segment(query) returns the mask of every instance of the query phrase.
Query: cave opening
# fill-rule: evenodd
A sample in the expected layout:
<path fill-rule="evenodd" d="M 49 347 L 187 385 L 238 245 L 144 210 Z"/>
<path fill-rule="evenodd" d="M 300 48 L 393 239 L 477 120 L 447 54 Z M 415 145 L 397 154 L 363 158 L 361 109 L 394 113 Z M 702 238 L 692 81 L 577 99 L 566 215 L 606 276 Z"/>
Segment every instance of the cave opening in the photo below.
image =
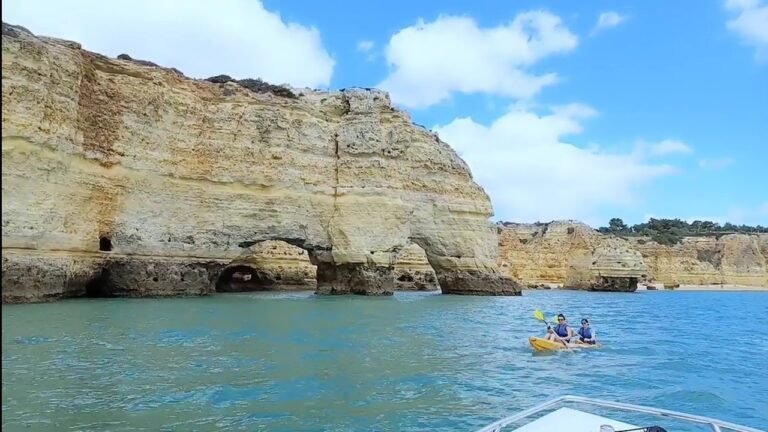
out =
<path fill-rule="evenodd" d="M 108 268 L 103 268 L 97 275 L 86 282 L 85 291 L 85 297 L 90 298 L 104 298 L 113 297 L 110 281 L 110 273 Z"/>
<path fill-rule="evenodd" d="M 317 285 L 316 272 L 316 265 L 311 262 L 307 249 L 297 245 L 298 241 L 288 241 L 276 239 L 251 241 L 241 243 L 242 253 L 222 271 L 215 283 L 215 292 L 287 291 L 315 290 Z"/>
<path fill-rule="evenodd" d="M 216 283 L 216 292 L 243 292 L 266 291 L 274 289 L 275 282 L 258 269 L 250 265 L 234 265 L 225 268 L 219 276 Z"/>
<path fill-rule="evenodd" d="M 106 236 L 101 236 L 99 239 L 99 250 L 105 252 L 107 252 L 112 251 L 113 247 L 112 242 L 110 238 Z"/>

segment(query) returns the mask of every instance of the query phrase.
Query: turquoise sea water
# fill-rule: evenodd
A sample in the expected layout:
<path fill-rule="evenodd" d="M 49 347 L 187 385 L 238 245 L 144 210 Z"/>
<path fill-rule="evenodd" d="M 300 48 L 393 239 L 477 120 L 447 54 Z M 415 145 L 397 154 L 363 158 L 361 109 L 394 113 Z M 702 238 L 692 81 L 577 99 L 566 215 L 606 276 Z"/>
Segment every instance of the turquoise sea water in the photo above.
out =
<path fill-rule="evenodd" d="M 207 298 L 78 300 L 32 305 L 2 305 L 2 431 L 190 431 L 194 430 L 343 431 L 471 431 L 504 416 L 565 393 L 630 402 L 709 416 L 768 430 L 768 292 L 638 292 L 633 294 L 554 291 L 531 291 L 520 297 L 471 297 L 401 292 L 390 298 L 316 297 L 309 293 L 282 293 L 219 295 Z M 543 333 L 544 327 L 532 317 L 538 307 L 549 317 L 562 310 L 575 325 L 583 315 L 591 317 L 605 348 L 574 353 L 533 354 L 526 337 Z M 691 430 L 672 422 L 608 411 L 600 413 L 646 425 L 661 424 L 670 430 Z"/>

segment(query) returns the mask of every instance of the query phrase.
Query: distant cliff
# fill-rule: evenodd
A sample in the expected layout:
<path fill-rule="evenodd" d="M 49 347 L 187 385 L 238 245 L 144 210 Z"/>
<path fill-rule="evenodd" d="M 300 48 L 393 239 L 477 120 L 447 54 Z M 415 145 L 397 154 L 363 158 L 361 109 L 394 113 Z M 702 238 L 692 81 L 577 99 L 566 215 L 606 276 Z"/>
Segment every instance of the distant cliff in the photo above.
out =
<path fill-rule="evenodd" d="M 727 284 L 768 287 L 768 234 L 732 234 L 716 236 L 684 237 L 680 243 L 673 246 L 662 245 L 645 237 L 620 237 L 602 234 L 584 224 L 573 221 L 557 221 L 544 224 L 513 224 L 499 225 L 500 254 L 498 260 L 502 272 L 528 285 L 545 284 L 568 285 L 570 274 L 586 271 L 591 266 L 593 272 L 600 272 L 595 261 L 584 260 L 586 256 L 594 257 L 615 251 L 613 260 L 601 258 L 605 264 L 612 261 L 613 271 L 628 271 L 639 278 L 640 282 L 656 282 L 671 286 L 679 284 L 703 285 L 714 284 Z"/>
<path fill-rule="evenodd" d="M 686 237 L 676 246 L 665 246 L 643 237 L 619 237 L 600 233 L 585 224 L 574 221 L 556 221 L 544 224 L 497 224 L 499 246 L 498 265 L 502 273 L 531 287 L 537 286 L 556 285 L 579 289 L 598 289 L 614 291 L 631 291 L 633 278 L 637 283 L 657 283 L 672 287 L 678 284 L 695 285 L 726 284 L 768 287 L 768 234 L 732 234 L 720 236 Z M 395 266 L 397 289 L 439 289 L 423 251 L 417 246 L 413 245 L 401 252 Z M 309 260 L 300 249 L 285 245 L 280 248 L 281 261 L 264 251 L 256 252 L 253 259 L 266 269 L 281 269 L 289 277 L 299 269 L 312 269 Z"/>
<path fill-rule="evenodd" d="M 685 284 L 699 285 L 716 284 L 726 284 L 768 287 L 768 234 L 730 234 L 725 236 L 685 237 L 680 244 L 673 246 L 665 246 L 640 238 L 628 238 L 634 248 L 640 251 L 649 267 L 649 279 L 666 285 Z"/>

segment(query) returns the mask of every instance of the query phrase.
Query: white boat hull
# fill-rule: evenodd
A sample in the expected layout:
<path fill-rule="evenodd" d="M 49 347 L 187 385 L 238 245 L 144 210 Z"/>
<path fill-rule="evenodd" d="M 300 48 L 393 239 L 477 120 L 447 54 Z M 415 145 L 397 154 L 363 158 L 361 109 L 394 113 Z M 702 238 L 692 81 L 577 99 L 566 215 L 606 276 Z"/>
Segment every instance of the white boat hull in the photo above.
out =
<path fill-rule="evenodd" d="M 569 408 L 564 407 L 535 420 L 517 429 L 512 432 L 551 432 L 555 431 L 564 432 L 599 432 L 602 425 L 610 425 L 616 430 L 634 429 L 640 427 L 635 425 L 630 424 Z"/>
<path fill-rule="evenodd" d="M 570 395 L 564 395 L 535 406 L 508 417 L 496 421 L 478 430 L 477 432 L 495 432 L 510 431 L 509 427 L 519 424 L 521 420 L 552 409 L 563 403 L 575 403 L 653 415 L 667 420 L 672 419 L 689 423 L 708 426 L 713 432 L 720 432 L 727 430 L 742 432 L 766 432 L 754 428 L 712 418 L 657 408 L 610 401 Z M 600 432 L 602 425 L 610 426 L 616 431 L 639 428 L 630 424 L 573 409 L 563 407 L 555 411 L 510 432 Z M 652 426 L 665 427 L 662 423 Z M 645 429 L 652 425 L 644 425 Z"/>

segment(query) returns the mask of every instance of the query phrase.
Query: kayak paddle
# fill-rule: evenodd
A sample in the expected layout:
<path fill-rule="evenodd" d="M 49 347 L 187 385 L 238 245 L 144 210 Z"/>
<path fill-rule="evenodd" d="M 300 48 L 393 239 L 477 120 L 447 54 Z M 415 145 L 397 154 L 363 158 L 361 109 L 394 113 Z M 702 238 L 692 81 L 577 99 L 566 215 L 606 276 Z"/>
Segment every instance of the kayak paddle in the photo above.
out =
<path fill-rule="evenodd" d="M 537 309 L 534 313 L 534 317 L 538 320 L 543 322 L 543 323 L 547 324 L 548 327 L 550 327 L 550 323 L 546 321 L 543 312 Z M 568 347 L 567 343 L 558 335 L 555 333 L 553 333 L 557 339 L 567 347 Z"/>

